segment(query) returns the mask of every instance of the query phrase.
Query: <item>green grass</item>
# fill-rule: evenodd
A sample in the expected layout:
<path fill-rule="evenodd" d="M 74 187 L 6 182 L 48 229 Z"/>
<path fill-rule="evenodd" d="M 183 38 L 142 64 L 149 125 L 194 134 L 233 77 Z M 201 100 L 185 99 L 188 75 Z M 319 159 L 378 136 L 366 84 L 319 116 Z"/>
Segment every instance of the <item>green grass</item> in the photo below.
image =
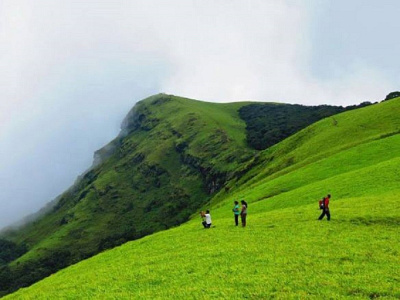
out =
<path fill-rule="evenodd" d="M 17 243 L 28 244 L 29 251 L 24 255 L 11 262 L 4 268 L 0 265 L 0 296 L 10 292 L 22 286 L 29 285 L 62 268 L 94 255 L 106 249 L 186 222 L 194 211 L 199 210 L 239 167 L 253 158 L 255 151 L 246 144 L 245 122 L 239 118 L 238 109 L 247 103 L 215 104 L 161 94 L 150 97 L 138 103 L 127 117 L 123 133 L 96 154 L 104 159 L 78 180 L 73 187 L 60 196 L 54 208 L 36 220 L 17 230 L 1 233 L 7 238 Z"/>
<path fill-rule="evenodd" d="M 213 297 L 230 299 L 259 298 L 335 298 L 352 297 L 363 299 L 375 296 L 391 298 L 400 297 L 398 267 L 399 263 L 398 234 L 399 211 L 398 190 L 377 197 L 347 198 L 332 202 L 333 219 L 330 223 L 315 221 L 319 213 L 314 204 L 295 209 L 287 209 L 250 215 L 247 229 L 233 227 L 231 218 L 217 219 L 215 228 L 208 230 L 201 229 L 197 220 L 171 230 L 153 235 L 127 244 L 66 269 L 26 290 L 20 290 L 9 299 L 32 298 L 114 298 L 183 299 L 192 298 L 207 299 Z"/>
<path fill-rule="evenodd" d="M 214 227 L 208 230 L 202 229 L 198 215 L 184 225 L 130 242 L 65 269 L 26 289 L 22 289 L 6 298 L 17 299 L 47 298 L 51 299 L 100 298 L 197 299 L 221 298 L 230 299 L 266 299 L 270 298 L 287 299 L 368 299 L 372 298 L 395 299 L 400 298 L 400 134 L 400 98 L 335 116 L 337 126 L 329 118 L 316 123 L 260 154 L 258 164 L 238 182 L 231 182 L 231 192 L 221 191 L 210 201 Z M 244 198 L 249 202 L 248 228 L 233 227 L 232 200 Z M 331 209 L 332 221 L 317 221 L 320 212 L 317 208 L 317 201 L 328 193 L 332 194 Z M 245 137 L 240 134 L 236 134 L 238 143 Z M 198 102 L 200 112 L 203 104 Z M 234 129 L 230 136 L 236 136 Z"/>

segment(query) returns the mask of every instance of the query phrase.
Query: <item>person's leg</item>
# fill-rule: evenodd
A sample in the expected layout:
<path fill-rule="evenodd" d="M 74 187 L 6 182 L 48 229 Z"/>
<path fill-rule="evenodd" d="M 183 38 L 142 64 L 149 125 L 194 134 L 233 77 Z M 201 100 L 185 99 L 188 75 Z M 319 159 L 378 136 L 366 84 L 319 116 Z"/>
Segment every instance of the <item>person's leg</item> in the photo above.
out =
<path fill-rule="evenodd" d="M 239 215 L 236 214 L 234 215 L 235 219 L 235 225 L 238 226 L 238 223 Z"/>
<path fill-rule="evenodd" d="M 324 210 L 323 208 L 322 213 L 318 219 L 318 220 L 322 220 L 325 215 L 325 208 Z"/>
<path fill-rule="evenodd" d="M 210 228 L 212 224 L 210 223 L 211 224 L 207 224 L 207 228 Z"/>
<path fill-rule="evenodd" d="M 327 220 L 330 221 L 330 216 L 331 218 L 330 213 L 329 208 L 326 210 Z"/>
<path fill-rule="evenodd" d="M 242 224 L 243 227 L 247 226 L 246 225 L 246 221 L 247 215 L 248 214 L 243 215 Z"/>
<path fill-rule="evenodd" d="M 207 224 L 206 221 L 203 221 L 202 224 L 204 227 L 205 228 L 207 228 Z"/>
<path fill-rule="evenodd" d="M 242 226 L 245 226 L 243 225 L 244 223 L 244 216 L 242 214 L 240 215 L 241 219 Z"/>

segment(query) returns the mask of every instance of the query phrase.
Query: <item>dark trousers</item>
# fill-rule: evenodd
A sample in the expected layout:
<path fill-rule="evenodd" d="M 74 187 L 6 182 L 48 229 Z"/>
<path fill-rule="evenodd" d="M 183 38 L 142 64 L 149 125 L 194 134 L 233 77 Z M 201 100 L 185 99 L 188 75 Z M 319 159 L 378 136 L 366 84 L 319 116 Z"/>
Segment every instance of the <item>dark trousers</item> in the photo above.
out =
<path fill-rule="evenodd" d="M 209 224 L 206 223 L 206 221 L 203 221 L 202 223 L 205 229 L 206 228 L 210 228 L 211 227 L 211 223 Z"/>
<path fill-rule="evenodd" d="M 329 208 L 324 208 L 321 215 L 320 214 L 319 220 L 322 220 L 326 214 L 327 218 L 328 222 L 330 219 L 330 213 Z"/>
<path fill-rule="evenodd" d="M 235 225 L 238 226 L 238 223 L 239 215 L 235 214 L 234 213 Z"/>
<path fill-rule="evenodd" d="M 241 214 L 241 218 L 242 226 L 245 227 L 246 226 L 246 222 L 247 214 Z"/>

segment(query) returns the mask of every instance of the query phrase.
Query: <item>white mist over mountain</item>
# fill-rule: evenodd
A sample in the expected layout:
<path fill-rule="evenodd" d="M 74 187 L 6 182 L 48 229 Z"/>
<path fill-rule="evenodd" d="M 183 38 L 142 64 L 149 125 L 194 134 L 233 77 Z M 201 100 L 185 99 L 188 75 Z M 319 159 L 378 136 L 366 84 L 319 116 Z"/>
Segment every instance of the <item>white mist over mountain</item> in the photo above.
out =
<path fill-rule="evenodd" d="M 400 7 L 399 1 L 317 1 L 265 0 L 167 1 L 107 1 L 1 0 L 0 8 L 0 227 L 37 210 L 72 184 L 76 177 L 91 165 L 94 152 L 117 135 L 123 118 L 136 101 L 152 94 L 163 92 L 210 101 L 262 100 L 310 104 L 349 104 L 383 99 L 386 94 L 398 89 L 400 62 L 397 58 L 400 48 L 399 43 L 392 42 L 400 28 L 396 13 Z"/>

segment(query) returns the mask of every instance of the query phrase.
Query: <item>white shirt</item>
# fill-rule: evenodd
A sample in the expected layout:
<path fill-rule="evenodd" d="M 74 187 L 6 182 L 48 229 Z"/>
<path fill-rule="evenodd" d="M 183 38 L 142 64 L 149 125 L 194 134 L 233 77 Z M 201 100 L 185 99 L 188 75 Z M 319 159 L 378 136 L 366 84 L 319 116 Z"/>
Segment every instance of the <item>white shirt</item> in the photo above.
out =
<path fill-rule="evenodd" d="M 205 218 L 206 224 L 211 224 L 212 223 L 211 216 L 210 214 L 205 214 Z"/>

